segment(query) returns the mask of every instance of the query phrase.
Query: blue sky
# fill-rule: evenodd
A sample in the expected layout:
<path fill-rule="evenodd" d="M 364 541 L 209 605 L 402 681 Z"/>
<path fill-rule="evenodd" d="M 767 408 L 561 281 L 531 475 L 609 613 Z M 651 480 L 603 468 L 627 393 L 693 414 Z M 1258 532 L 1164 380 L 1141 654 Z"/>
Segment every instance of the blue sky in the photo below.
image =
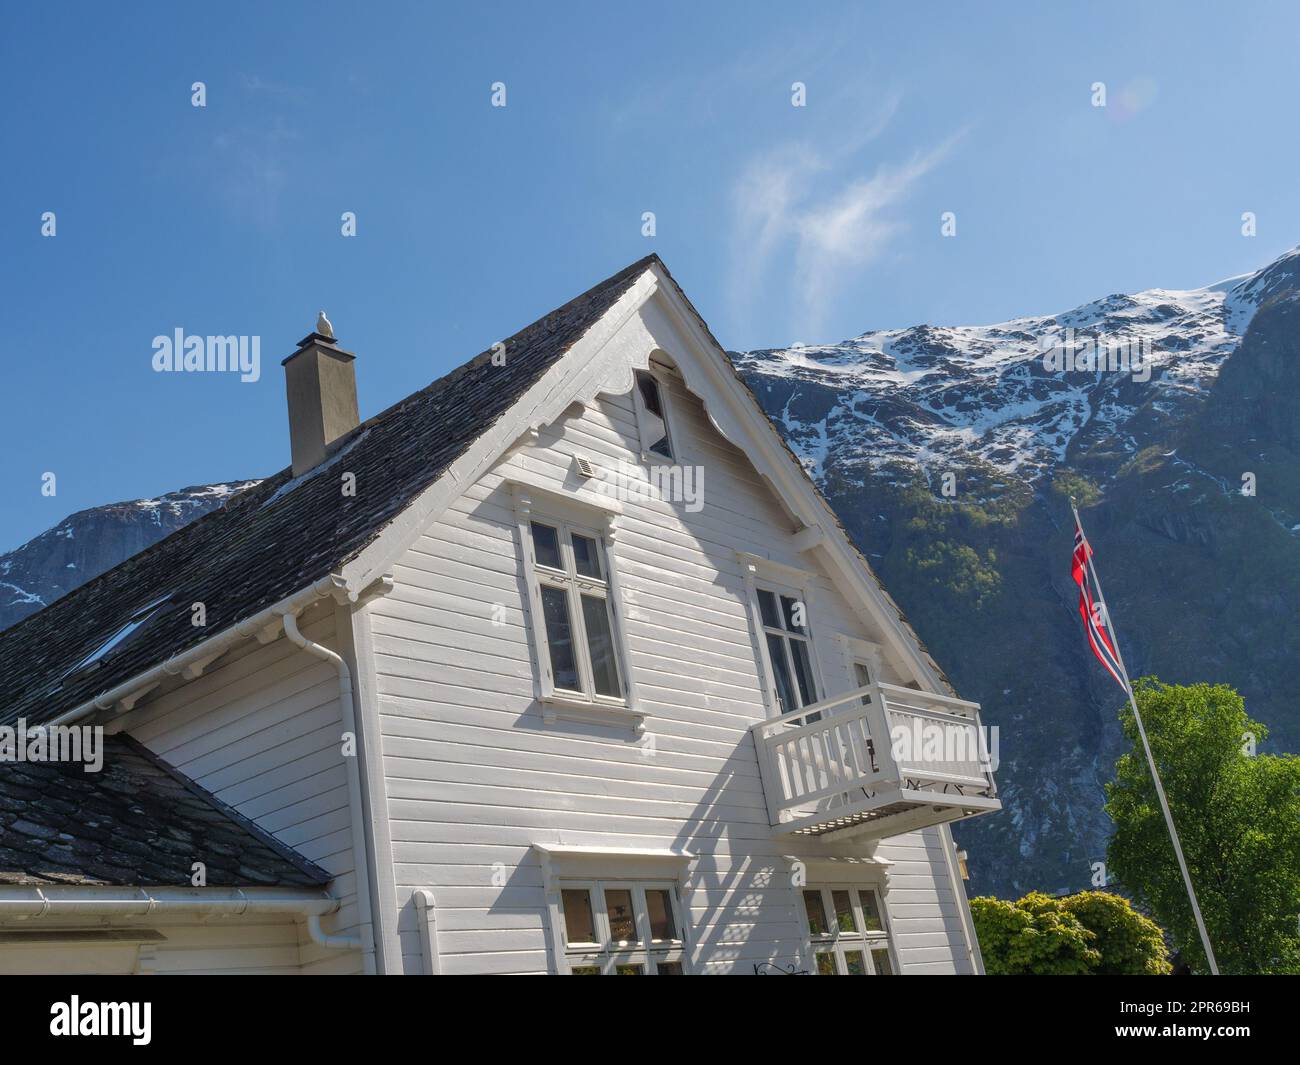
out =
<path fill-rule="evenodd" d="M 1293 52 L 1300 12 L 1286 4 L 656 4 L 494 4 L 471 13 L 440 5 L 5 5 L 0 21 L 0 269 L 6 416 L 0 421 L 0 551 L 17 545 L 77 509 L 198 484 L 270 474 L 289 461 L 280 361 L 326 308 L 343 346 L 356 352 L 362 417 L 375 413 L 640 256 L 657 250 L 728 348 L 836 341 L 877 327 L 995 321 L 1148 287 L 1193 287 L 1260 266 L 1300 240 Z M 174 331 L 261 336 L 262 379 L 152 372 L 152 338 Z M 357 237 L 340 236 L 341 212 L 357 213 Z M 1258 236 L 1241 236 L 1241 212 L 1256 212 Z M 940 236 L 942 212 L 956 212 L 957 236 Z M 190 106 L 193 82 L 207 84 L 207 107 Z M 1092 107 L 1091 84 L 1105 82 L 1108 107 Z M 506 108 L 489 105 L 494 81 L 506 83 Z M 44 211 L 56 212 L 57 236 L 41 237 Z M 790 106 L 793 82 L 806 84 L 807 106 Z M 57 496 L 41 495 L 44 472 L 57 473 Z M 641 235 L 644 211 L 656 213 L 656 236 Z"/>

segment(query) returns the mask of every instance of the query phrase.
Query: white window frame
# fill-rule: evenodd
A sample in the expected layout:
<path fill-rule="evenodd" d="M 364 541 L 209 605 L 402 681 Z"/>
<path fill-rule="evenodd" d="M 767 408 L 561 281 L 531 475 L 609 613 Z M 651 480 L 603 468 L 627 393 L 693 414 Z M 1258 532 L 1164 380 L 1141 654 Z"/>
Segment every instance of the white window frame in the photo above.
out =
<path fill-rule="evenodd" d="M 535 659 L 535 695 L 542 704 L 544 722 L 550 724 L 560 719 L 577 720 L 632 728 L 638 734 L 644 731 L 644 713 L 638 707 L 621 607 L 622 597 L 614 549 L 616 536 L 615 513 L 522 483 L 513 486 L 520 555 Z M 562 589 L 566 593 L 574 653 L 582 691 L 558 688 L 553 677 L 541 592 L 543 585 Z M 615 661 L 622 689 L 622 697 L 596 694 L 581 603 L 583 594 L 605 599 L 609 615 Z M 533 521 L 557 529 L 563 570 L 537 564 L 532 531 Z M 605 577 L 603 581 L 577 574 L 571 540 L 575 533 L 595 540 Z"/>
<path fill-rule="evenodd" d="M 549 920 L 554 971 L 563 975 L 571 974 L 574 967 L 599 965 L 602 975 L 613 975 L 620 964 L 642 964 L 646 975 L 656 975 L 657 963 L 680 962 L 683 975 L 692 974 L 693 941 L 681 885 L 693 857 L 690 853 L 665 849 L 626 850 L 553 844 L 532 844 L 540 859 Z M 569 945 L 561 892 L 571 889 L 589 890 L 599 943 Z M 608 888 L 632 890 L 638 933 L 638 942 L 611 942 L 604 890 Z M 666 941 L 651 941 L 645 890 L 666 890 L 678 938 Z"/>
<path fill-rule="evenodd" d="M 744 573 L 751 626 L 751 636 L 756 647 L 762 674 L 764 702 L 770 717 L 795 717 L 805 712 L 792 661 L 788 661 L 791 681 L 799 706 L 784 714 L 781 709 L 776 678 L 768 646 L 767 634 L 805 640 L 808 646 L 811 680 L 815 690 L 814 704 L 828 698 L 825 676 L 820 660 L 818 643 L 812 621 L 814 610 L 811 574 L 746 553 L 737 552 Z M 760 590 L 774 592 L 780 610 L 780 596 L 790 597 L 803 604 L 806 636 L 801 637 L 784 629 L 772 631 L 764 623 L 758 594 Z M 793 659 L 787 648 L 787 659 Z"/>
<path fill-rule="evenodd" d="M 843 666 L 849 690 L 861 687 L 857 676 L 856 667 L 860 664 L 866 668 L 872 683 L 879 683 L 882 679 L 883 647 L 879 644 L 860 637 L 838 632 L 837 637 L 843 653 Z"/>
<path fill-rule="evenodd" d="M 644 462 L 652 465 L 673 464 L 684 464 L 677 430 L 678 422 L 673 413 L 664 375 L 648 365 L 643 368 L 634 370 L 632 394 L 638 429 L 640 458 Z M 637 377 L 640 373 L 649 376 L 656 384 L 663 413 L 663 420 L 671 454 L 667 456 L 649 450 L 651 432 L 650 419 L 654 416 L 646 409 Z"/>
<path fill-rule="evenodd" d="M 863 954 L 864 975 L 878 975 L 873 950 L 886 950 L 893 976 L 901 974 L 885 893 L 881 885 L 860 881 L 833 882 L 819 881 L 799 889 L 799 913 L 806 945 L 808 973 L 819 976 L 818 955 L 828 954 L 833 957 L 837 975 L 849 975 L 846 954 L 859 951 Z M 822 934 L 813 934 L 808 919 L 805 896 L 806 892 L 820 892 L 824 916 L 830 931 Z M 833 892 L 848 891 L 855 931 L 844 931 L 839 928 L 834 903 Z M 880 931 L 867 931 L 865 921 L 865 911 L 859 895 L 865 891 L 874 895 L 882 927 Z"/>
<path fill-rule="evenodd" d="M 658 964 L 675 963 L 681 965 L 684 975 L 688 973 L 681 905 L 678 896 L 678 886 L 674 881 L 636 880 L 614 878 L 591 880 L 562 878 L 558 881 L 560 890 L 583 890 L 588 892 L 598 939 L 596 943 L 569 943 L 566 928 L 562 938 L 565 969 L 571 974 L 573 969 L 590 966 L 599 967 L 602 975 L 616 975 L 618 966 L 637 963 L 643 967 L 643 975 L 657 975 Z M 606 899 L 607 889 L 630 891 L 638 934 L 635 941 L 613 941 Z M 646 896 L 648 890 L 661 890 L 667 894 L 676 937 L 669 940 L 652 940 Z M 561 923 L 566 923 L 561 902 Z"/>

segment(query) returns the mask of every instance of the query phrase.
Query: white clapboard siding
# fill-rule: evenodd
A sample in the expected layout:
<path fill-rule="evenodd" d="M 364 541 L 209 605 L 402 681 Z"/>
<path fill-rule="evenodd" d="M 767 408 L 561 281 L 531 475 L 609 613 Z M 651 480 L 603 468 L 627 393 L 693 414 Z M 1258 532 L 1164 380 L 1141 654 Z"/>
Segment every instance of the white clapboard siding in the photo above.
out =
<path fill-rule="evenodd" d="M 836 632 L 877 641 L 828 578 L 794 548 L 792 521 L 741 452 L 714 431 L 698 401 L 673 377 L 669 389 L 671 431 L 682 462 L 704 466 L 704 508 L 697 513 L 658 499 L 623 500 L 614 555 L 623 594 L 620 612 L 652 750 L 625 729 L 567 721 L 545 724 L 534 696 L 537 665 L 529 628 L 512 496 L 498 471 L 483 476 L 394 565 L 394 589 L 370 605 L 403 964 L 408 972 L 422 971 L 423 959 L 412 890 L 427 889 L 435 896 L 440 968 L 449 973 L 546 972 L 554 963 L 536 843 L 686 850 L 696 855 L 681 890 L 694 940 L 693 969 L 702 972 L 751 972 L 758 962 L 797 962 L 803 949 L 802 906 L 785 856 L 861 855 L 851 841 L 836 846 L 773 840 L 749 727 L 766 716 L 738 549 L 811 572 L 809 614 L 824 695 L 852 687 Z M 969 970 L 961 923 L 937 829 L 882 843 L 878 855 L 893 862 L 886 905 L 904 972 Z M 603 397 L 542 430 L 538 444 L 511 461 L 558 492 L 578 455 L 606 470 L 640 462 L 631 395 Z M 504 608 L 504 624 L 493 624 L 494 607 Z"/>
<path fill-rule="evenodd" d="M 355 933 L 360 920 L 346 769 L 341 752 L 342 721 L 338 699 L 338 676 L 333 666 L 306 653 L 282 636 L 266 646 L 248 640 L 217 661 L 199 679 L 142 702 L 124 719 L 125 730 L 169 763 L 299 853 L 334 875 L 330 889 L 341 901 L 340 912 L 325 920 L 327 929 L 343 933 Z M 359 972 L 360 952 L 325 949 L 308 942 L 299 949 L 295 939 L 293 964 L 306 972 Z M 310 639 L 336 649 L 334 610 L 319 608 L 305 615 L 302 631 Z M 229 972 L 249 969 L 232 956 L 212 959 L 213 966 L 229 964 Z"/>

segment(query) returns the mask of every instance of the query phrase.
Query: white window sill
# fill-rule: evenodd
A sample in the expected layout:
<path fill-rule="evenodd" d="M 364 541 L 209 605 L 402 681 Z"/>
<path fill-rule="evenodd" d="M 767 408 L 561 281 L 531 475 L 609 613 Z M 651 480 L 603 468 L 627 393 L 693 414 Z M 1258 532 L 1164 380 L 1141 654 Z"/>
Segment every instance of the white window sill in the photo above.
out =
<path fill-rule="evenodd" d="M 646 716 L 644 712 L 629 706 L 587 701 L 579 698 L 569 698 L 561 694 L 553 694 L 542 697 L 541 702 L 544 723 L 553 724 L 558 720 L 571 720 L 608 726 L 630 728 L 637 736 L 645 732 L 644 720 Z"/>

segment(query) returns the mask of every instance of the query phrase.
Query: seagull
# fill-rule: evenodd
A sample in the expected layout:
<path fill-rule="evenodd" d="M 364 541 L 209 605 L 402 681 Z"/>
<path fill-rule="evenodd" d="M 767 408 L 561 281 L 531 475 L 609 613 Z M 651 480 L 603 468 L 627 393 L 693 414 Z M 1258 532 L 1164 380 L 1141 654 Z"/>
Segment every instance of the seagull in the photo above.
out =
<path fill-rule="evenodd" d="M 318 315 L 315 331 L 318 334 L 331 339 L 335 339 L 335 336 L 332 324 L 322 309 Z"/>

